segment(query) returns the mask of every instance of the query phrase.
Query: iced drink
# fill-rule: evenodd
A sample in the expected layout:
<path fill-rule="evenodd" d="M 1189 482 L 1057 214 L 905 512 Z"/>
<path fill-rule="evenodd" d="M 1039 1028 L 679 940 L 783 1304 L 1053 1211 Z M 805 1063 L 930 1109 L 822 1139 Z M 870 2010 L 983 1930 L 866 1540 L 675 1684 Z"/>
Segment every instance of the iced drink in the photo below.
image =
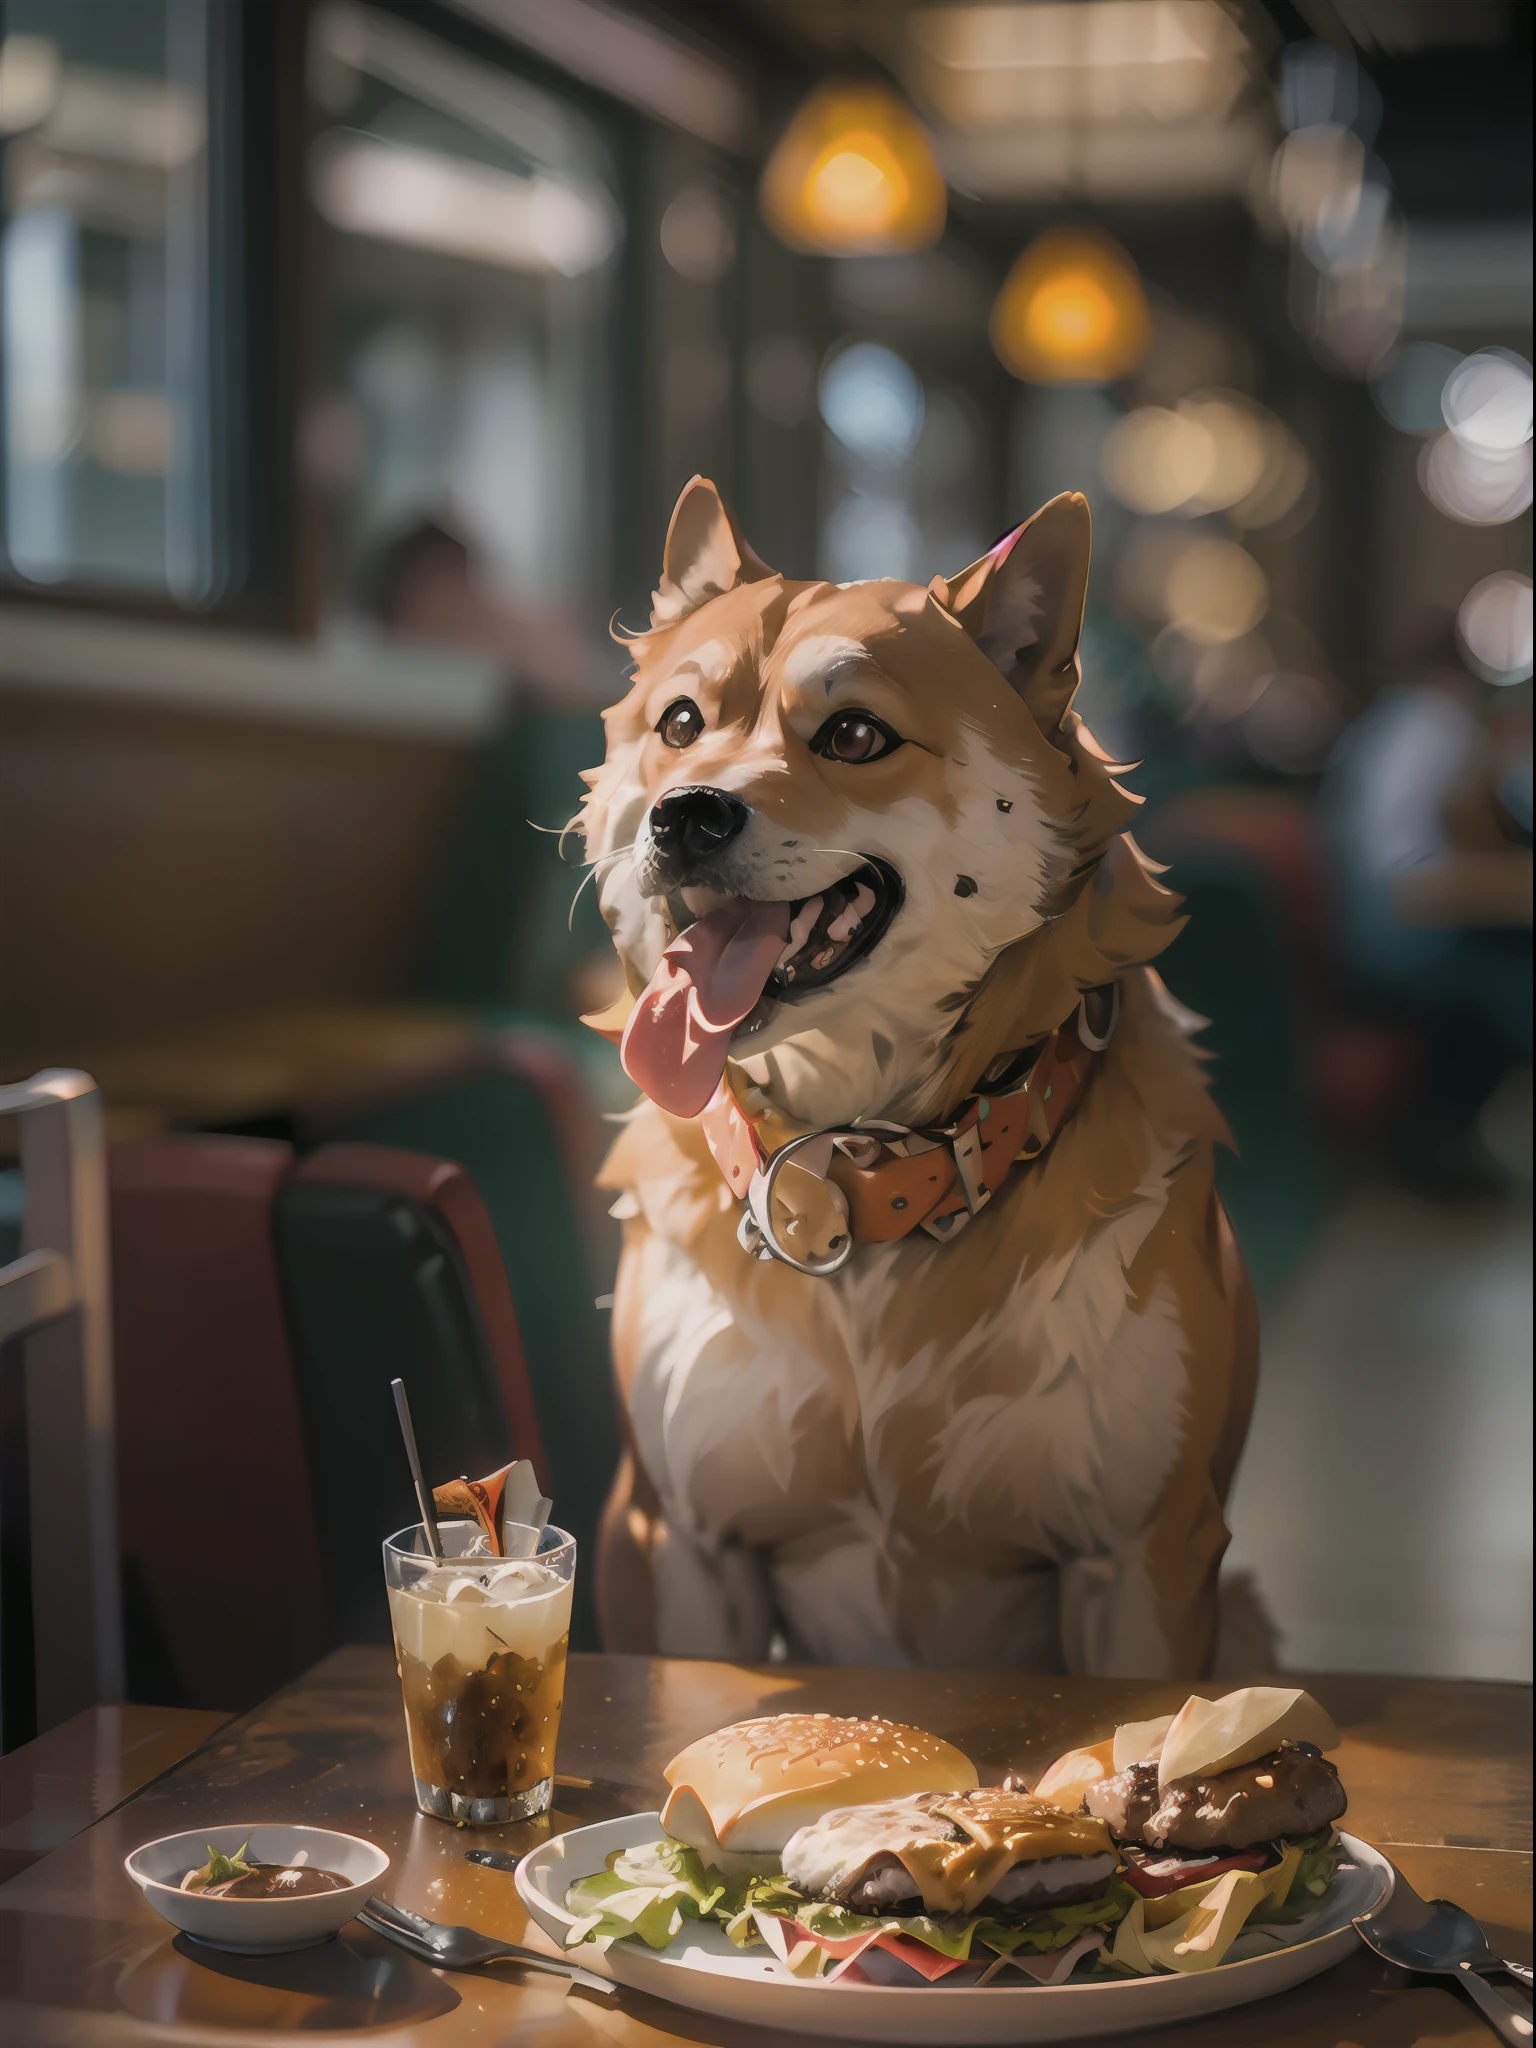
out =
<path fill-rule="evenodd" d="M 405 1530 L 385 1544 L 385 1566 L 417 1800 L 422 1812 L 459 1823 L 494 1824 L 542 1813 L 550 1804 L 565 1676 L 576 1543 L 561 1531 L 546 1529 L 538 1554 L 519 1560 L 490 1556 L 474 1523 L 440 1523 L 445 1558 L 439 1563 L 426 1554 L 420 1529 Z"/>

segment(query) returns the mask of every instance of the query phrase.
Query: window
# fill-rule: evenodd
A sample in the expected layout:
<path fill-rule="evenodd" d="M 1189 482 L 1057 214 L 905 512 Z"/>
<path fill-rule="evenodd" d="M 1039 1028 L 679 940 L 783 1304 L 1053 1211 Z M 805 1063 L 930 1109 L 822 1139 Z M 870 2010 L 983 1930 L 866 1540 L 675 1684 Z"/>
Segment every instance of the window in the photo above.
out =
<path fill-rule="evenodd" d="M 300 466 L 322 509 L 323 550 L 312 598 L 322 616 L 368 607 L 368 586 L 414 529 L 445 528 L 463 542 L 497 597 L 591 620 L 606 600 L 611 289 L 622 224 L 605 142 L 576 106 L 381 13 L 346 3 L 320 7 L 311 28 L 308 83 L 319 121 L 308 168 L 310 198 L 326 229 L 322 372 L 301 423 Z"/>
<path fill-rule="evenodd" d="M 37 585 L 98 584 L 208 604 L 229 579 L 227 539 L 215 510 L 209 271 L 210 11 L 204 0 L 8 0 L 0 59 L 0 134 L 5 135 L 5 219 L 0 255 L 4 353 L 3 550 L 11 576 Z"/>

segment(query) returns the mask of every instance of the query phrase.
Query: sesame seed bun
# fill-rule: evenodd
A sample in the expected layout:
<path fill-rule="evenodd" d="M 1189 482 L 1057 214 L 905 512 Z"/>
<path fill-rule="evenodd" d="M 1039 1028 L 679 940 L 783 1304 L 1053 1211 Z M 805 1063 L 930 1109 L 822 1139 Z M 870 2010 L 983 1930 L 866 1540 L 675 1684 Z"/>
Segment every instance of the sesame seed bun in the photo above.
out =
<path fill-rule="evenodd" d="M 788 1838 L 832 1809 L 928 1791 L 954 1793 L 977 1787 L 976 1767 L 956 1748 L 930 1733 L 880 1719 L 848 1719 L 818 1714 L 786 1714 L 733 1724 L 688 1746 L 667 1766 L 665 1776 L 672 1789 L 661 1819 L 668 1834 L 695 1847 L 728 1876 L 774 1865 Z"/>

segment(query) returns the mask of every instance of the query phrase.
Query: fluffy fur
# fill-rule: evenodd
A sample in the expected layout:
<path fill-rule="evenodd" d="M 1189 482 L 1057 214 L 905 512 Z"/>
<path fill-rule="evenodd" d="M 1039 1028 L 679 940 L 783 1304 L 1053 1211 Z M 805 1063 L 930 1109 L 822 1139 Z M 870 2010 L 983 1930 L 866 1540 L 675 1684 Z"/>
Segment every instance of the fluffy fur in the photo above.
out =
<path fill-rule="evenodd" d="M 847 1663 L 953 1665 L 1147 1675 L 1199 1673 L 1211 1654 L 1226 1494 L 1251 1411 L 1257 1333 L 1243 1264 L 1213 1185 L 1213 1146 L 1225 1137 L 1183 1015 L 1147 964 L 1178 930 L 1177 908 L 1127 836 L 1135 805 L 1070 707 L 1088 559 L 1087 506 L 1063 497 L 960 576 L 929 585 L 787 583 L 746 549 L 711 486 L 694 479 L 675 512 L 650 631 L 636 639 L 633 688 L 606 716 L 608 746 L 581 820 L 631 994 L 641 992 L 674 930 L 647 820 L 661 793 L 697 783 L 732 791 L 752 814 L 708 876 L 720 895 L 799 900 L 877 856 L 901 874 L 905 901 L 879 944 L 827 987 L 767 1006 L 732 1042 L 732 1074 L 742 1099 L 785 1135 L 875 1116 L 921 1124 L 947 1116 L 1000 1056 L 1037 1040 L 1070 1016 L 1082 989 L 1119 978 L 1123 1019 L 1084 1096 L 1040 1162 L 1018 1170 L 955 1241 L 862 1246 L 831 1280 L 751 1260 L 736 1242 L 738 1210 L 694 1125 L 642 1101 L 603 1167 L 625 1225 L 613 1338 L 630 1445 L 604 1523 L 598 1594 L 610 1648 L 754 1659 L 783 1631 L 792 1656 Z M 829 761 L 808 745 L 831 712 L 873 711 L 907 742 L 880 761 Z M 704 732 L 684 750 L 666 748 L 654 728 L 684 695 L 703 711 Z"/>

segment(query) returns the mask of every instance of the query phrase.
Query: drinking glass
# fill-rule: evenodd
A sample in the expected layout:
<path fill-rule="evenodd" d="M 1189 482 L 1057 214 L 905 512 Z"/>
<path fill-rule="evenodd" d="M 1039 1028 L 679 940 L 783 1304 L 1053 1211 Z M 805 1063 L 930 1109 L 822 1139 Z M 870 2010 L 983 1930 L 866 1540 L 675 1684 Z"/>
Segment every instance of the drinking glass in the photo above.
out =
<path fill-rule="evenodd" d="M 553 1526 L 543 1530 L 533 1555 L 520 1558 L 487 1555 L 483 1533 L 473 1521 L 440 1522 L 441 1561 L 432 1557 L 420 1524 L 404 1529 L 384 1542 L 384 1562 L 418 1807 L 423 1813 L 459 1824 L 493 1825 L 542 1814 L 552 1802 L 555 1751 L 563 1699 L 576 1553 L 575 1539 Z"/>

